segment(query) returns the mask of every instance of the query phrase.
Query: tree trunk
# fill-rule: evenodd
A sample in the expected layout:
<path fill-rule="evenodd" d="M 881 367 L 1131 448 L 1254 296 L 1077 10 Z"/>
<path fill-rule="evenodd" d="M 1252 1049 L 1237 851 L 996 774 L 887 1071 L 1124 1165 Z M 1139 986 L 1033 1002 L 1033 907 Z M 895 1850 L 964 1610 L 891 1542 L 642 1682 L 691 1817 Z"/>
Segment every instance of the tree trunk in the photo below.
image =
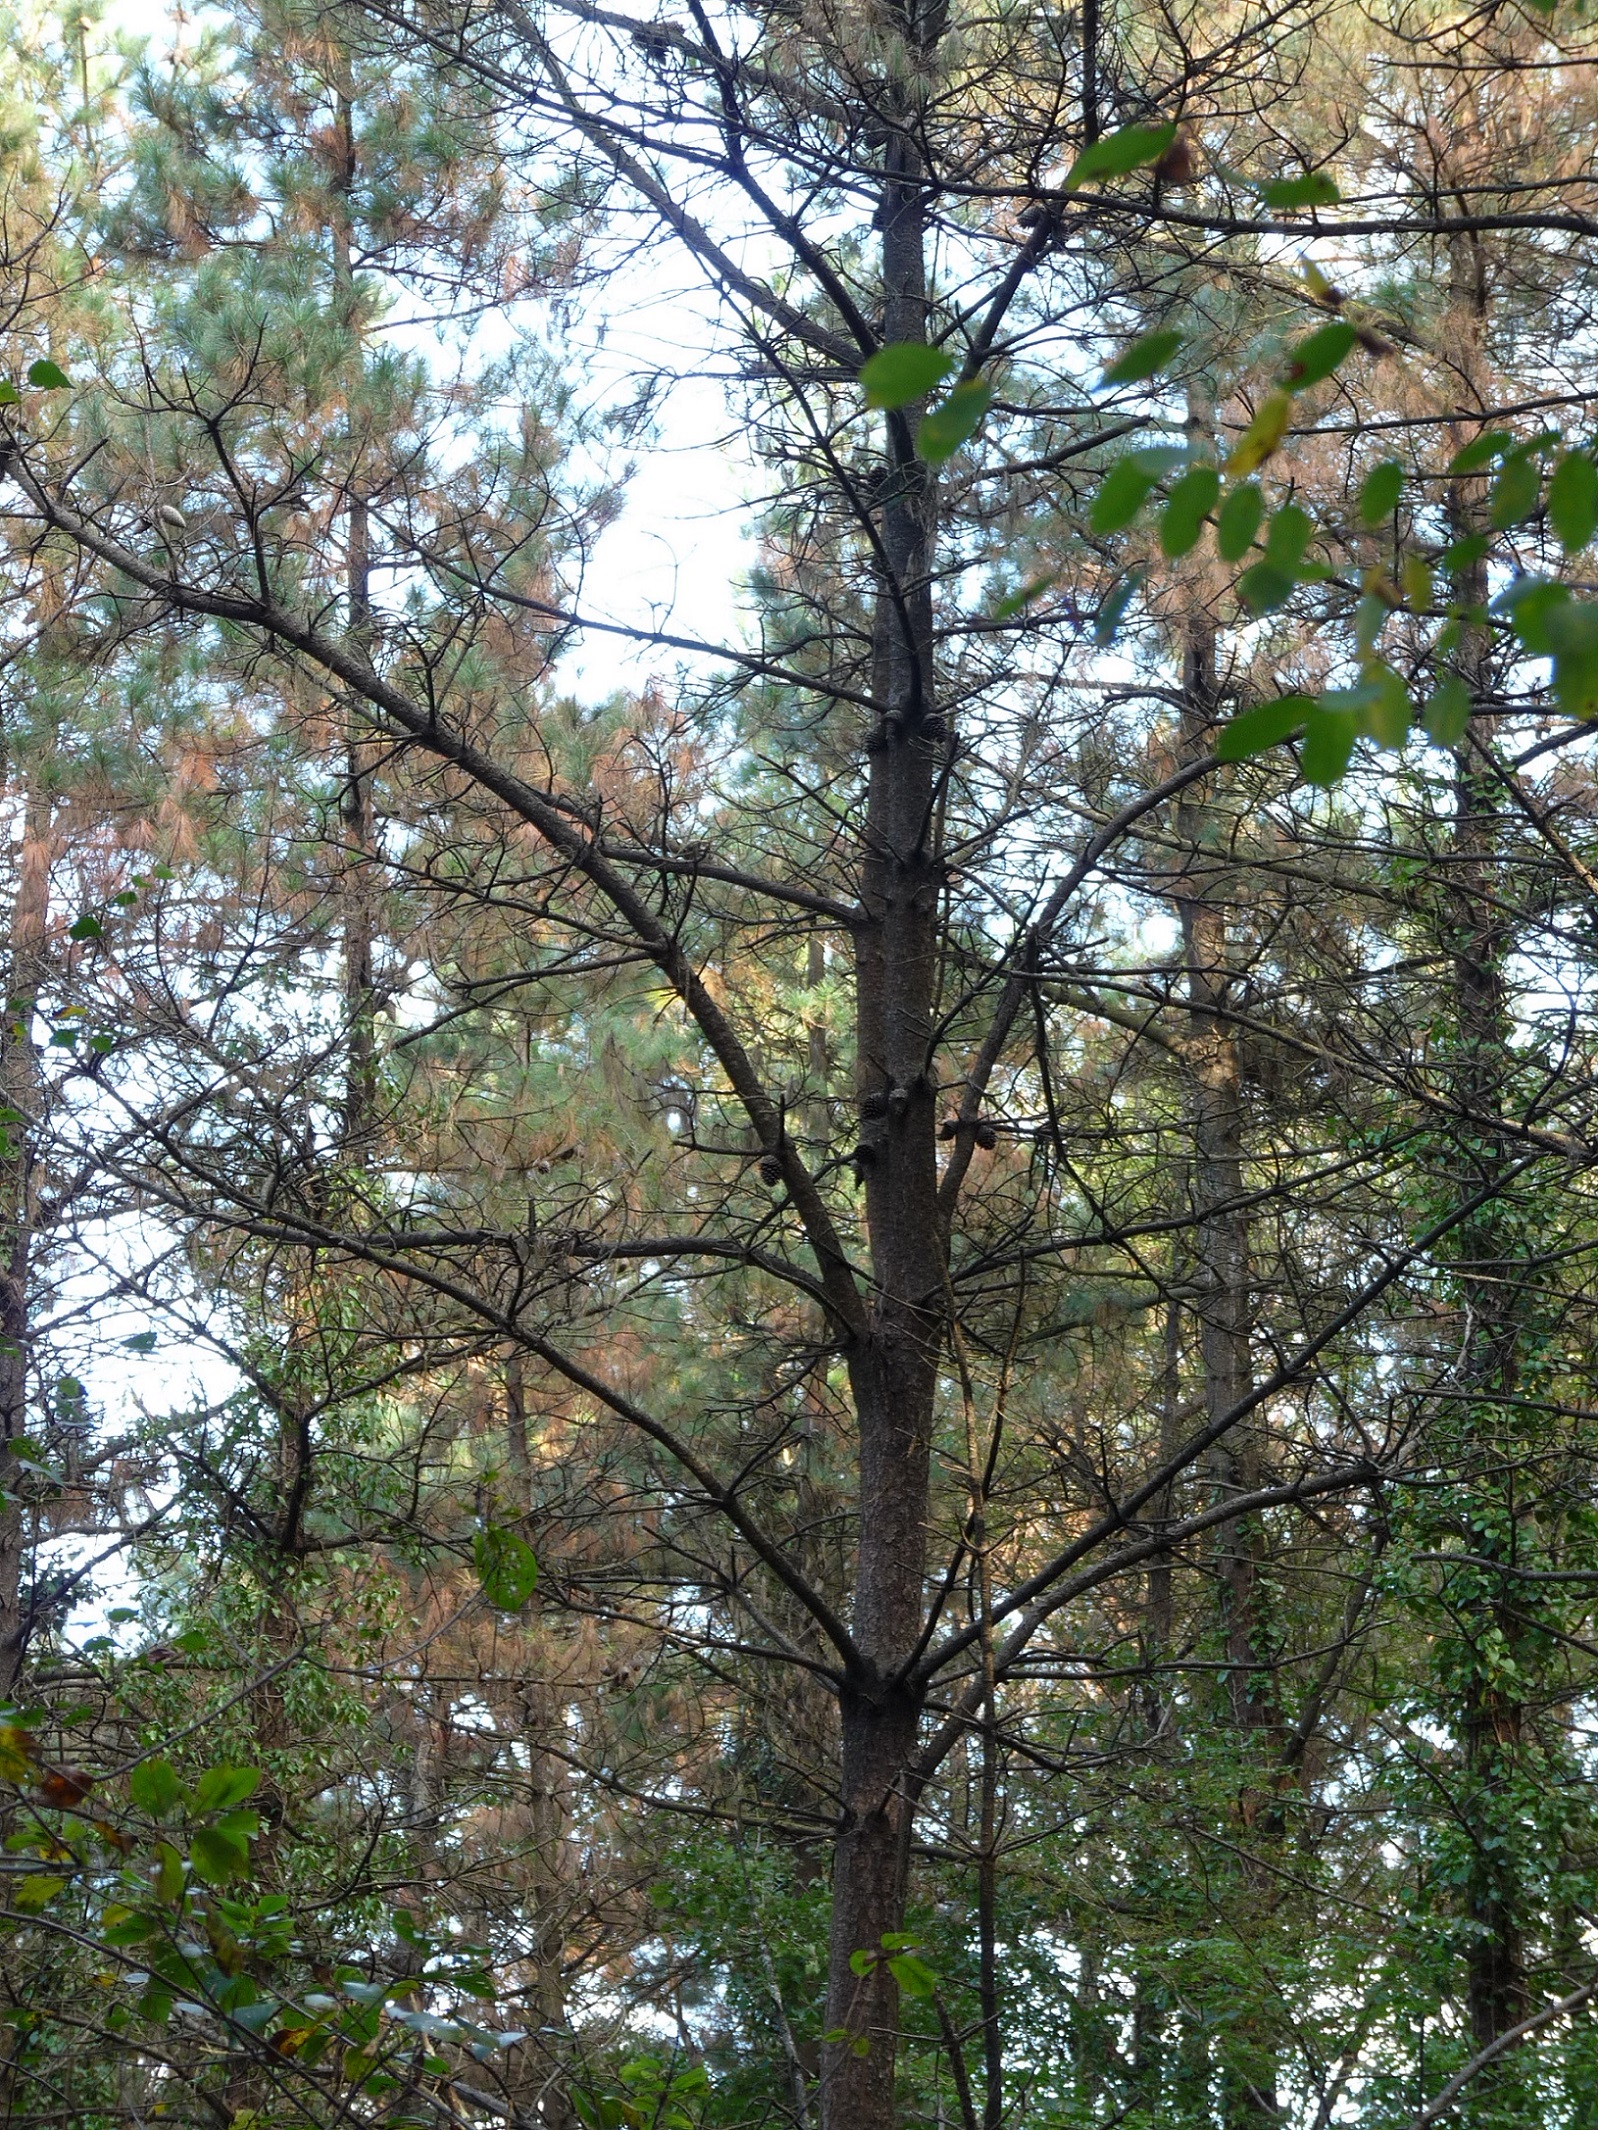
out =
<path fill-rule="evenodd" d="M 876 1957 L 862 1976 L 850 1964 L 855 1953 L 880 1953 L 882 1936 L 902 1929 L 914 1798 L 909 1785 L 921 1706 L 896 1678 L 914 1652 L 922 1621 L 930 1442 L 938 1355 L 943 1335 L 945 1256 L 937 1205 L 935 1093 L 931 1070 L 940 860 L 933 843 L 935 766 L 943 748 L 934 724 L 931 583 L 935 507 L 932 477 L 910 448 L 914 413 L 888 418 L 891 464 L 880 505 L 874 688 L 879 720 L 872 736 L 856 950 L 857 1052 L 863 1127 L 857 1163 L 863 1177 L 875 1294 L 870 1326 L 847 1356 L 858 1427 L 858 1545 L 852 1628 L 861 1661 L 841 1693 L 841 1809 L 834 1861 L 827 2028 L 851 2038 L 829 2043 L 823 2061 L 823 2130 L 888 2130 L 893 2122 L 898 1991 L 885 1960 Z M 927 314 L 923 180 L 908 126 L 889 140 L 881 202 L 885 342 L 924 340 Z"/>
<path fill-rule="evenodd" d="M 30 1351 L 30 1277 L 37 1197 L 36 1165 L 42 1083 L 32 1023 L 41 984 L 49 898 L 53 809 L 48 795 L 36 781 L 26 792 L 18 879 L 11 915 L 5 1008 L 0 1028 L 0 1099 L 6 1114 L 0 1125 L 0 1197 L 6 1230 L 0 1241 L 0 1487 L 5 1491 L 0 1506 L 0 1699 L 14 1694 L 24 1661 L 34 1613 L 22 1587 L 28 1536 L 14 1442 L 26 1436 Z"/>
<path fill-rule="evenodd" d="M 535 1972 L 533 1999 L 538 2014 L 537 2052 L 541 2067 L 538 2101 L 539 2121 L 549 2130 L 575 2130 L 564 2041 L 569 2026 L 564 1986 L 565 1927 L 571 1886 L 565 1866 L 567 1770 L 548 1748 L 560 1716 L 557 1701 L 547 1677 L 540 1635 L 540 1611 L 536 1597 L 525 1615 L 524 1644 L 527 1653 L 520 1694 L 527 1751 L 532 1865 L 528 1890 L 532 1912 Z M 532 1508 L 532 1470 L 527 1428 L 525 1361 L 520 1349 L 512 1348 L 506 1359 L 507 1457 L 520 1516 Z"/>
<path fill-rule="evenodd" d="M 1191 786 L 1177 811 L 1184 869 L 1177 897 L 1183 939 L 1188 1013 L 1187 1056 L 1193 1139 L 1192 1184 L 1200 1291 L 1198 1309 L 1205 1418 L 1216 1423 L 1253 1389 L 1249 1220 L 1243 1209 L 1245 1087 L 1235 1030 L 1227 1018 L 1232 982 L 1225 849 L 1227 825 L 1199 786 Z M 1249 1836 L 1271 1809 L 1259 1781 L 1258 1748 L 1277 1721 L 1269 1672 L 1261 1666 L 1261 1536 L 1249 1519 L 1226 1528 L 1219 1556 L 1227 1678 L 1233 1725 L 1246 1765 L 1237 1805 L 1245 1877 L 1259 1904 L 1269 1901 L 1269 1883 L 1246 1859 Z M 1224 2107 L 1228 2130 L 1273 2130 L 1280 2122 L 1273 2042 L 1246 2010 L 1234 2025 L 1235 2061 L 1228 2066 Z M 1181 740 L 1185 759 L 1208 751 L 1218 710 L 1216 633 L 1202 608 L 1190 617 L 1184 638 Z M 1211 1455 L 1210 1474 L 1219 1495 L 1229 1495 L 1260 1483 L 1251 1423 L 1223 1436 Z"/>
<path fill-rule="evenodd" d="M 1472 718 L 1456 755 L 1453 822 L 1442 899 L 1453 996 L 1452 1092 L 1469 1121 L 1461 1122 L 1461 1188 L 1473 1191 L 1503 1175 L 1512 1151 L 1494 1121 L 1502 1117 L 1512 1029 L 1503 968 L 1512 943 L 1499 883 L 1502 834 L 1499 791 L 1485 761 L 1491 743 L 1492 643 L 1487 628 L 1467 621 L 1462 630 L 1456 667 L 1471 696 Z M 1481 1594 L 1474 1618 L 1461 1623 L 1467 1642 L 1457 1717 L 1464 1759 L 1465 1813 L 1474 1859 L 1464 1889 L 1468 2013 L 1473 2046 L 1486 2048 L 1523 2017 L 1527 2008 L 1522 1949 L 1522 1906 L 1512 1830 L 1503 1824 L 1515 1782 L 1524 1718 L 1522 1700 L 1502 1683 L 1517 1667 L 1502 1660 L 1524 1641 L 1514 1579 L 1506 1574 Z M 1460 1298 L 1467 1327 L 1455 1424 L 1448 1428 L 1471 1504 L 1462 1538 L 1465 1551 L 1512 1566 L 1514 1553 L 1516 1418 L 1522 1311 L 1517 1250 L 1500 1203 L 1492 1199 L 1456 1236 Z M 1451 282 L 1461 375 L 1478 392 L 1486 387 L 1488 296 L 1485 262 L 1479 240 L 1460 236 L 1451 247 Z M 1485 482 L 1468 476 L 1452 485 L 1447 502 L 1455 539 L 1484 528 Z M 1484 608 L 1491 590 L 1485 557 L 1466 570 L 1457 596 L 1467 611 Z M 1484 2081 L 1496 2084 L 1505 2067 L 1494 2067 Z"/>
<path fill-rule="evenodd" d="M 341 813 L 345 842 L 341 884 L 346 1067 L 341 1136 L 344 1147 L 359 1147 L 370 1124 L 376 1096 L 374 948 L 376 926 L 373 902 L 375 839 L 372 798 L 375 749 L 355 704 L 347 710 L 344 780 Z M 353 365 L 360 367 L 361 325 L 352 246 L 352 196 L 358 173 L 351 100 L 342 94 L 338 102 L 340 169 L 334 192 L 338 208 L 332 231 L 334 288 L 342 323 L 354 342 Z M 363 481 L 352 468 L 346 500 L 346 615 L 349 638 L 365 652 L 369 650 L 372 626 L 370 505 Z"/>

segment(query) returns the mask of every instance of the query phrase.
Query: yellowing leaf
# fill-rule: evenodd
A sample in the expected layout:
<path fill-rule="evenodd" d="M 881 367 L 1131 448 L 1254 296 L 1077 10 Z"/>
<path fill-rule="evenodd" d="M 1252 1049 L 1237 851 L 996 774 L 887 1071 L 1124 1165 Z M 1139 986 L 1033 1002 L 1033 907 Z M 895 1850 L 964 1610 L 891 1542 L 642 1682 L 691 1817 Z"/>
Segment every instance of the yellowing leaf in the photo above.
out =
<path fill-rule="evenodd" d="M 1252 420 L 1227 461 L 1226 472 L 1235 475 L 1251 473 L 1271 457 L 1285 439 L 1292 418 L 1293 404 L 1290 392 L 1279 390 L 1271 393 L 1262 401 Z"/>
<path fill-rule="evenodd" d="M 35 1873 L 24 1877 L 17 1886 L 11 1897 L 13 1908 L 25 1913 L 37 1913 L 68 1885 L 67 1879 L 61 1876 Z"/>

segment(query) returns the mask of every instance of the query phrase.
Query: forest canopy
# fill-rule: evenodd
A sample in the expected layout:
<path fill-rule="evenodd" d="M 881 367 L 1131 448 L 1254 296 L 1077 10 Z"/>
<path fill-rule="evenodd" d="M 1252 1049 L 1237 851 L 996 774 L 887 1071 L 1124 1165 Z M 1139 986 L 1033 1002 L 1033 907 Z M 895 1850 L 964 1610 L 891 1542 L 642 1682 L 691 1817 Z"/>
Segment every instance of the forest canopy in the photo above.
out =
<path fill-rule="evenodd" d="M 1598 30 L 1573 0 L 541 0 L 232 0 L 162 15 L 0 9 L 0 2087 L 8 2125 L 201 2130 L 1583 2130 L 1598 2088 Z"/>

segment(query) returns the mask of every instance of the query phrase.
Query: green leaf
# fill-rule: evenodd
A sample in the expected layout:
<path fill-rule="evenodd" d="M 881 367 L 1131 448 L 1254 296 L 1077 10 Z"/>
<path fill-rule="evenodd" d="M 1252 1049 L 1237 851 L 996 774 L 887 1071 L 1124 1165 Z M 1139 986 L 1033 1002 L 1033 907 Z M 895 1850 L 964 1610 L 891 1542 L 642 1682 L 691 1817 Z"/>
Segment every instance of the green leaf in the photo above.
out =
<path fill-rule="evenodd" d="M 107 1921 L 102 1926 L 101 1941 L 109 1946 L 123 1948 L 150 1941 L 162 1934 L 160 1924 L 150 1917 L 136 1912 L 130 1913 L 122 1911 L 114 1922 Z"/>
<path fill-rule="evenodd" d="M 1004 621 L 1012 618 L 1053 586 L 1058 580 L 1059 572 L 1055 571 L 1034 579 L 1000 601 L 993 611 L 994 621 Z"/>
<path fill-rule="evenodd" d="M 1549 625 L 1553 614 L 1569 604 L 1571 596 L 1568 587 L 1550 579 L 1527 575 L 1516 578 L 1493 602 L 1493 610 L 1507 615 L 1514 631 L 1523 648 L 1533 655 L 1553 655 L 1554 644 Z"/>
<path fill-rule="evenodd" d="M 259 1768 L 218 1765 L 204 1771 L 195 1783 L 193 1800 L 195 1810 L 202 1813 L 221 1811 L 241 1804 L 254 1794 L 262 1779 L 262 1772 Z"/>
<path fill-rule="evenodd" d="M 1547 508 L 1549 521 L 1564 550 L 1571 555 L 1580 552 L 1591 542 L 1598 527 L 1598 466 L 1589 452 L 1571 451 L 1559 460 L 1548 489 Z"/>
<path fill-rule="evenodd" d="M 1303 724 L 1314 706 L 1309 698 L 1294 694 L 1264 704 L 1233 719 L 1221 730 L 1215 751 L 1221 761 L 1235 761 L 1253 757 L 1286 739 Z"/>
<path fill-rule="evenodd" d="M 1159 538 L 1163 553 L 1174 559 L 1186 554 L 1196 545 L 1207 517 L 1218 499 L 1221 483 L 1218 469 L 1206 464 L 1196 464 L 1185 473 L 1172 486 L 1160 521 Z"/>
<path fill-rule="evenodd" d="M 1252 544 L 1264 514 L 1264 496 L 1257 483 L 1248 482 L 1232 490 L 1221 505 L 1217 518 L 1217 550 L 1223 560 L 1234 562 L 1242 559 Z"/>
<path fill-rule="evenodd" d="M 1174 447 L 1153 447 L 1134 451 L 1121 458 L 1108 470 L 1089 508 L 1089 523 L 1094 532 L 1104 536 L 1121 530 L 1131 523 L 1160 477 L 1185 460 L 1186 452 Z"/>
<path fill-rule="evenodd" d="M 1314 525 L 1307 512 L 1297 505 L 1286 504 L 1272 515 L 1265 542 L 1266 561 L 1286 574 L 1296 572 L 1302 562 Z"/>
<path fill-rule="evenodd" d="M 918 401 L 932 392 L 956 367 L 953 357 L 941 350 L 919 342 L 901 342 L 885 345 L 864 364 L 859 374 L 868 408 L 894 410 Z"/>
<path fill-rule="evenodd" d="M 1145 335 L 1131 343 L 1115 361 L 1106 368 L 1100 380 L 1100 388 L 1137 382 L 1154 375 L 1166 367 L 1183 345 L 1183 333 L 1174 329 L 1160 329 Z"/>
<path fill-rule="evenodd" d="M 1295 588 L 1297 580 L 1293 574 L 1268 561 L 1260 561 L 1246 570 L 1238 580 L 1239 595 L 1250 610 L 1258 616 L 1285 605 Z"/>
<path fill-rule="evenodd" d="M 149 1353 L 155 1349 L 157 1342 L 157 1334 L 153 1331 L 146 1331 L 128 1337 L 121 1342 L 124 1348 L 139 1353 Z"/>
<path fill-rule="evenodd" d="M 857 1977 L 864 1977 L 870 1974 L 876 1966 L 879 1955 L 871 1948 L 861 1948 L 851 1954 L 849 1963 L 852 1971 Z"/>
<path fill-rule="evenodd" d="M 1553 662 L 1553 688 L 1562 709 L 1572 717 L 1588 719 L 1598 715 L 1598 607 L 1586 602 L 1569 601 L 1549 608 L 1543 617 L 1543 630 Z"/>
<path fill-rule="evenodd" d="M 1454 747 L 1464 735 L 1469 723 L 1472 707 L 1470 690 L 1459 676 L 1449 675 L 1442 679 L 1423 708 L 1422 724 L 1429 738 L 1437 744 L 1446 747 Z"/>
<path fill-rule="evenodd" d="M 1301 758 L 1302 772 L 1309 783 L 1324 787 L 1334 785 L 1346 771 L 1359 730 L 1360 720 L 1357 712 L 1349 710 L 1328 710 L 1314 703 L 1309 712 Z"/>
<path fill-rule="evenodd" d="M 1505 458 L 1489 496 L 1489 522 L 1495 529 L 1504 530 L 1521 522 L 1536 512 L 1541 494 L 1541 467 L 1529 451 L 1522 451 Z"/>
<path fill-rule="evenodd" d="M 354 1977 L 342 1980 L 340 1986 L 343 1994 L 354 2002 L 366 2007 L 380 2005 L 386 1997 L 388 1985 L 380 1982 L 370 1982 Z"/>
<path fill-rule="evenodd" d="M 1354 347 L 1357 337 L 1355 328 L 1345 321 L 1339 320 L 1326 324 L 1300 341 L 1290 351 L 1283 381 L 1294 394 L 1323 380 L 1334 371 Z"/>
<path fill-rule="evenodd" d="M 518 1612 L 536 1591 L 539 1565 L 531 1548 L 517 1534 L 503 1527 L 490 1527 L 476 1534 L 473 1541 L 473 1559 L 485 1599 L 495 1608 L 507 1612 Z"/>
<path fill-rule="evenodd" d="M 1464 536 L 1444 550 L 1438 559 L 1439 567 L 1452 574 L 1461 574 L 1471 568 L 1487 554 L 1491 543 L 1486 535 L 1477 533 Z"/>
<path fill-rule="evenodd" d="M 1155 126 L 1129 126 L 1103 136 L 1079 155 L 1064 180 L 1064 190 L 1071 191 L 1093 178 L 1120 176 L 1157 163 L 1174 141 L 1177 129 L 1174 123 Z"/>
<path fill-rule="evenodd" d="M 1267 181 L 1260 188 L 1260 195 L 1265 205 L 1271 209 L 1290 210 L 1338 204 L 1341 197 L 1338 187 L 1326 172 L 1317 170 L 1298 176 Z"/>
<path fill-rule="evenodd" d="M 1380 526 L 1393 515 L 1401 495 L 1405 478 L 1404 469 L 1398 461 L 1387 460 L 1371 469 L 1361 486 L 1357 505 L 1359 518 L 1364 525 L 1373 529 Z"/>
<path fill-rule="evenodd" d="M 970 379 L 956 386 L 942 402 L 927 413 L 918 425 L 915 442 L 918 455 L 930 464 L 943 464 L 976 433 L 993 399 L 993 387 L 983 379 Z"/>
<path fill-rule="evenodd" d="M 91 914 L 85 913 L 78 918 L 69 929 L 68 937 L 75 941 L 86 941 L 98 939 L 103 936 L 104 928 L 100 920 Z"/>
<path fill-rule="evenodd" d="M 1392 610 L 1387 601 L 1372 593 L 1366 593 L 1357 603 L 1354 618 L 1355 645 L 1362 654 L 1369 652 L 1374 646 Z"/>
<path fill-rule="evenodd" d="M 161 1817 L 174 1809 L 182 1797 L 182 1787 L 174 1769 L 167 1760 L 160 1758 L 143 1762 L 132 1771 L 129 1780 L 129 1791 L 134 1805 L 155 1817 Z"/>
<path fill-rule="evenodd" d="M 900 1953 L 890 1957 L 887 1964 L 902 1993 L 913 1999 L 929 1998 L 935 1994 L 937 1981 L 934 1971 L 912 1953 Z"/>
<path fill-rule="evenodd" d="M 157 1897 L 166 1904 L 175 1905 L 181 1901 L 185 1886 L 185 1876 L 182 1857 L 172 1844 L 162 1841 L 156 1847 L 157 1869 L 154 1880 Z"/>
<path fill-rule="evenodd" d="M 1410 553 L 1404 557 L 1401 573 L 1404 596 L 1414 614 L 1427 613 L 1433 605 L 1436 594 L 1434 574 L 1431 564 L 1420 554 Z"/>
<path fill-rule="evenodd" d="M 1411 706 L 1406 686 L 1396 671 L 1383 663 L 1371 668 L 1360 690 L 1362 729 L 1379 747 L 1401 749 L 1407 741 L 1411 722 Z"/>
<path fill-rule="evenodd" d="M 221 1885 L 242 1874 L 248 1868 L 248 1848 L 246 1843 L 217 1828 L 207 1827 L 196 1830 L 191 1843 L 191 1858 L 195 1871 L 211 1885 Z"/>
<path fill-rule="evenodd" d="M 33 1873 L 20 1880 L 11 1896 L 11 1906 L 25 1913 L 37 1913 L 67 1886 L 68 1880 L 62 1876 Z"/>
<path fill-rule="evenodd" d="M 46 358 L 31 363 L 27 374 L 29 383 L 39 389 L 52 390 L 69 388 L 70 381 L 65 372 L 53 361 Z"/>
<path fill-rule="evenodd" d="M 1287 390 L 1270 392 L 1262 401 L 1227 462 L 1227 472 L 1236 475 L 1251 473 L 1273 455 L 1285 438 L 1292 416 L 1292 396 Z"/>
<path fill-rule="evenodd" d="M 1134 573 L 1121 581 L 1101 607 L 1095 619 L 1092 632 L 1093 640 L 1097 648 L 1107 648 L 1114 640 L 1126 612 L 1144 581 L 1139 573 Z"/>
<path fill-rule="evenodd" d="M 1501 454 L 1514 441 L 1511 431 L 1491 430 L 1482 433 L 1459 451 L 1449 463 L 1446 472 L 1450 477 L 1480 470 Z"/>
<path fill-rule="evenodd" d="M 7 380 L 0 380 L 0 405 L 13 405 L 20 404 L 21 396 L 16 387 Z"/>

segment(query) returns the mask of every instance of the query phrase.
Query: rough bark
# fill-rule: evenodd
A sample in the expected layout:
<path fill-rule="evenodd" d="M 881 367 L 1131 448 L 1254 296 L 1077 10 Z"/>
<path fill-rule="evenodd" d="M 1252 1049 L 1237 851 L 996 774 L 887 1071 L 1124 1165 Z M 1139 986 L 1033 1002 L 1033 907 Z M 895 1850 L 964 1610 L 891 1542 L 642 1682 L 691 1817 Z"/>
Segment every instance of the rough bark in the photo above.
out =
<path fill-rule="evenodd" d="M 1487 762 L 1492 736 L 1493 649 L 1487 628 L 1466 622 L 1457 654 L 1457 671 L 1471 694 L 1472 718 L 1456 755 L 1451 831 L 1445 854 L 1443 912 L 1452 991 L 1453 1044 L 1449 1075 L 1455 1101 L 1468 1118 L 1459 1155 L 1465 1187 L 1479 1189 L 1505 1173 L 1513 1154 L 1501 1128 L 1511 1029 L 1504 965 L 1513 941 L 1501 891 L 1502 799 Z M 1462 1894 L 1467 1925 L 1466 1994 L 1472 2040 L 1478 2050 L 1494 2043 L 1525 2015 L 1522 1901 L 1513 1851 L 1497 1824 L 1515 1774 L 1525 1715 L 1520 1697 L 1503 1685 L 1507 1667 L 1489 1652 L 1512 1651 L 1524 1638 L 1513 1574 L 1489 1582 L 1473 1619 L 1461 1623 L 1468 1642 L 1458 1710 L 1473 1863 Z M 1513 1568 L 1516 1409 L 1522 1327 L 1516 1252 L 1500 1201 L 1490 1200 L 1456 1237 L 1456 1263 L 1467 1334 L 1459 1366 L 1455 1418 L 1446 1421 L 1476 1505 L 1464 1543 L 1480 1557 Z M 1486 388 L 1489 293 L 1486 259 L 1480 241 L 1461 238 L 1451 248 L 1451 285 L 1459 365 L 1471 390 Z M 1449 491 L 1449 516 L 1456 539 L 1483 528 L 1486 481 L 1467 476 Z M 1460 604 L 1479 610 L 1491 590 L 1485 557 L 1464 574 Z M 1485 2082 L 1496 2084 L 1506 2067 L 1494 2066 Z"/>
<path fill-rule="evenodd" d="M 534 2001 L 538 2017 L 537 2052 L 540 2064 L 539 2119 L 550 2130 L 574 2130 L 576 2119 L 570 2096 L 564 2043 L 568 2032 L 564 1969 L 565 1931 L 571 1889 L 566 1865 L 568 1771 L 550 1748 L 559 1718 L 557 1699 L 546 1672 L 537 1599 L 528 1608 L 524 1629 L 525 1658 L 520 1695 L 528 1760 L 527 1777 L 531 1842 L 529 1901 L 533 1929 Z M 525 1363 L 518 1349 L 507 1355 L 505 1376 L 508 1461 L 518 1514 L 526 1515 L 532 1504 L 532 1475 L 527 1423 Z"/>
<path fill-rule="evenodd" d="M 857 1557 L 852 1629 L 859 1660 L 841 1689 L 841 1809 L 834 1861 L 827 2026 L 853 2038 L 829 2044 L 823 2063 L 823 2130 L 886 2130 L 893 2123 L 898 1990 L 885 1960 L 856 1975 L 851 1960 L 903 1926 L 913 1805 L 909 1782 L 921 1707 L 902 1681 L 922 1625 L 930 1445 L 946 1262 L 937 1202 L 933 1019 L 940 858 L 933 842 L 935 776 L 942 745 L 934 719 L 931 576 L 935 502 L 932 475 L 912 453 L 910 419 L 889 417 L 890 460 L 878 516 L 880 568 L 875 635 L 877 725 L 871 737 L 856 954 L 857 1054 L 863 1125 L 859 1154 L 875 1291 L 869 1324 L 847 1355 L 858 1429 Z M 880 209 L 886 342 L 924 339 L 927 315 L 924 175 L 908 128 L 889 140 Z"/>
<path fill-rule="evenodd" d="M 1182 932 L 1188 1027 L 1185 1048 L 1189 1089 L 1200 1356 L 1204 1413 L 1212 1423 L 1237 1407 L 1253 1388 L 1250 1224 L 1243 1206 L 1245 1186 L 1245 1083 L 1235 1027 L 1229 1016 L 1234 981 L 1227 895 L 1231 870 L 1225 849 L 1230 824 L 1205 785 L 1194 785 L 1177 809 L 1184 867 L 1176 897 Z M 1270 1672 L 1262 1665 L 1261 1541 L 1253 1521 L 1242 1518 L 1224 1533 L 1218 1557 L 1227 1684 L 1233 1726 L 1247 1763 L 1237 1802 L 1239 1846 L 1251 1891 L 1262 1903 L 1270 1899 L 1267 1878 L 1248 1863 L 1248 1842 L 1272 1810 L 1256 1764 L 1265 1734 L 1277 1726 Z M 1281 2121 L 1273 2044 L 1256 2019 L 1237 2022 L 1235 2059 L 1226 2065 L 1224 2109 L 1228 2130 L 1270 2130 Z M 1197 759 L 1211 747 L 1218 713 L 1216 631 L 1203 606 L 1195 606 L 1184 632 L 1181 742 L 1185 759 Z M 1219 1496 L 1248 1490 L 1261 1482 L 1252 1424 L 1223 1435 L 1210 1457 L 1210 1477 Z"/>
<path fill-rule="evenodd" d="M 4 1490 L 0 1511 L 0 1699 L 13 1694 L 24 1663 L 34 1612 L 23 1587 L 28 1534 L 14 1443 L 26 1435 L 30 1362 L 30 1278 L 37 1213 L 37 1170 L 42 1080 L 32 1024 L 42 980 L 49 899 L 53 808 L 46 790 L 34 779 L 25 793 L 17 886 L 11 910 L 5 1008 L 0 1027 L 0 1100 L 7 1115 L 0 1124 L 0 1197 L 5 1230 L 0 1237 L 0 1489 Z"/>

